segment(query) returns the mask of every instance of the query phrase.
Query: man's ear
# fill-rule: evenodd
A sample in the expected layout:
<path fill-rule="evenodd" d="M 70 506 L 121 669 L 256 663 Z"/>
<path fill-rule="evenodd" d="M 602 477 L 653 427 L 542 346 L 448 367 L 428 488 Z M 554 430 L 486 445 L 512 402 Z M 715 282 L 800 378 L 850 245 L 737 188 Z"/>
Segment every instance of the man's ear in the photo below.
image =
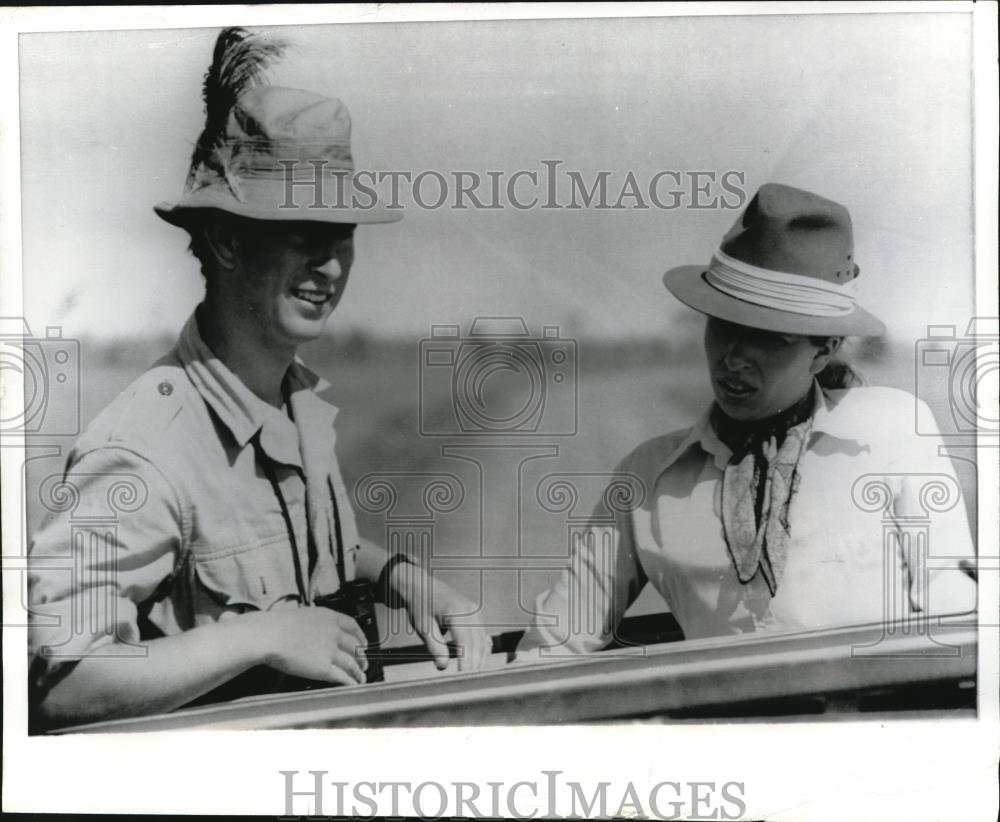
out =
<path fill-rule="evenodd" d="M 205 220 L 201 228 L 207 246 L 217 261 L 219 267 L 230 270 L 234 268 L 239 256 L 239 238 L 233 226 L 227 221 L 219 219 Z"/>
<path fill-rule="evenodd" d="M 817 350 L 810 368 L 811 373 L 815 375 L 821 372 L 828 364 L 840 348 L 843 342 L 844 337 L 835 337 L 831 336 L 825 338 L 821 345 L 817 345 Z"/>

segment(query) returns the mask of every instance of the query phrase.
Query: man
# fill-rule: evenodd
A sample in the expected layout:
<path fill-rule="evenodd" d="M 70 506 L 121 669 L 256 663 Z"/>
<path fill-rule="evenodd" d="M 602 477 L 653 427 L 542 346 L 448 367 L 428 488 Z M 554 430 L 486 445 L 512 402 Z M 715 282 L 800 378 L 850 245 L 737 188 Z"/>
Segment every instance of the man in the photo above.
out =
<path fill-rule="evenodd" d="M 282 47 L 236 28 L 221 33 L 205 83 L 206 127 L 197 144 L 182 200 L 155 209 L 163 219 L 188 231 L 206 280 L 206 295 L 183 329 L 175 348 L 99 414 L 69 455 L 62 485 L 51 496 L 73 493 L 74 509 L 57 504 L 32 541 L 30 654 L 33 700 L 43 722 L 63 724 L 171 710 L 196 700 L 287 689 L 295 678 L 334 685 L 365 682 L 365 635 L 354 618 L 316 603 L 365 579 L 388 605 L 405 607 L 440 669 L 450 656 L 441 631 L 451 631 L 462 670 L 479 667 L 489 650 L 486 634 L 457 620 L 475 608 L 453 589 L 431 578 L 403 555 L 389 556 L 359 537 L 334 451 L 334 408 L 318 395 L 328 386 L 295 358 L 298 346 L 319 336 L 342 295 L 352 267 L 354 226 L 399 218 L 376 208 L 354 208 L 347 174 L 352 170 L 349 112 L 338 100 L 261 82 L 261 69 Z M 113 534 L 96 528 L 80 540 L 80 516 L 113 503 L 122 512 Z M 77 573 L 61 575 L 44 567 L 46 560 L 70 554 Z M 318 179 L 331 187 L 324 200 L 334 206 L 317 207 L 316 190 L 298 183 Z"/>

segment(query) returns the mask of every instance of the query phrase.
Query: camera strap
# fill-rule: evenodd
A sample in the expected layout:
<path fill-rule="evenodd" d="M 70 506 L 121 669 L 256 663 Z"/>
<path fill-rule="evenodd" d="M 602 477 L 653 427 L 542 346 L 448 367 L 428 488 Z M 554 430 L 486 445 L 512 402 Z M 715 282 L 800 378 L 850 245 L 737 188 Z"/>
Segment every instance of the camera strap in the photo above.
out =
<path fill-rule="evenodd" d="M 336 546 L 332 546 L 335 558 L 337 571 L 341 586 L 347 583 L 343 539 L 339 506 L 337 501 L 335 489 L 331 479 L 328 475 L 327 483 L 333 508 L 334 532 L 335 536 Z"/>
<path fill-rule="evenodd" d="M 295 572 L 296 582 L 301 600 L 305 604 L 310 604 L 309 588 L 305 581 L 297 543 L 293 521 L 270 460 L 263 452 L 259 442 L 259 431 L 250 439 L 253 443 L 256 455 L 272 487 L 273 492 L 277 498 L 289 537 Z"/>
<path fill-rule="evenodd" d="M 252 439 L 257 456 L 277 498 L 289 537 L 293 557 L 296 581 L 302 603 L 311 604 L 311 599 L 298 548 L 293 521 L 286 501 L 282 493 L 272 463 L 259 445 L 259 431 Z M 334 558 L 339 581 L 341 586 L 347 582 L 345 552 L 340 513 L 336 492 L 331 478 L 327 475 L 327 483 L 332 509 L 332 522 L 333 526 L 329 549 Z M 310 549 L 310 566 L 315 564 L 314 557 L 319 547 L 311 544 Z M 313 537 L 311 530 L 307 528 L 310 544 Z"/>

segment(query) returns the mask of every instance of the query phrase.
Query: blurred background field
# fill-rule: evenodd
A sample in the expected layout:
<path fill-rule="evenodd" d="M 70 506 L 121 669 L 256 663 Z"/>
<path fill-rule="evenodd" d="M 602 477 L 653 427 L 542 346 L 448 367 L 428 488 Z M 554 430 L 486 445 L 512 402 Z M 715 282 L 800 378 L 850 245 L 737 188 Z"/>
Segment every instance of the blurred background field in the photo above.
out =
<path fill-rule="evenodd" d="M 577 340 L 576 434 L 559 436 L 421 436 L 420 339 L 375 337 L 355 332 L 325 337 L 302 349 L 303 360 L 334 385 L 327 396 L 338 406 L 337 447 L 348 488 L 357 492 L 355 511 L 363 536 L 383 544 L 393 533 L 426 533 L 428 558 L 437 574 L 465 592 L 480 608 L 479 618 L 496 634 L 529 623 L 536 598 L 567 563 L 568 526 L 591 511 L 617 462 L 643 440 L 692 424 L 711 399 L 700 340 L 702 320 L 692 312 L 665 329 L 661 339 Z M 81 341 L 81 425 L 86 426 L 99 410 L 172 345 L 166 337 L 123 345 Z M 870 382 L 915 391 L 914 346 L 864 339 L 856 344 L 849 358 Z M 73 437 L 47 439 L 62 452 L 27 462 L 26 505 L 29 534 L 43 514 L 37 496 L 40 481 L 59 471 Z M 555 475 L 569 474 L 580 495 L 572 510 L 547 510 L 539 489 Z M 424 383 L 423 412 L 437 424 L 454 418 L 452 399 L 446 383 Z M 378 508 L 357 484 L 378 479 L 394 487 L 399 497 L 392 509 Z M 436 478 L 461 489 L 459 497 L 433 511 L 426 508 L 424 491 Z M 930 398 L 925 380 L 920 390 L 940 421 L 949 415 L 946 380 L 939 380 Z M 955 460 L 971 517 L 975 510 L 974 472 L 968 461 Z M 666 610 L 660 597 L 647 589 L 629 613 Z M 384 629 L 394 634 L 393 643 L 408 641 L 409 630 L 384 614 Z M 914 425 L 913 418 L 899 420 L 899 425 Z"/>

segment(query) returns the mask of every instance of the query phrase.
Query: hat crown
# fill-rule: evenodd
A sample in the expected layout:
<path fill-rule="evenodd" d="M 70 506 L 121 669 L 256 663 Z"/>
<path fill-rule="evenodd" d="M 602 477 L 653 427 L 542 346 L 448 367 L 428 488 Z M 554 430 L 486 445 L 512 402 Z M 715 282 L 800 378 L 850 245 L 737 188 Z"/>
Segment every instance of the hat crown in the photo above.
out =
<path fill-rule="evenodd" d="M 837 284 L 843 284 L 857 278 L 859 270 L 853 259 L 853 234 L 850 215 L 844 206 L 815 194 L 788 186 L 771 183 L 761 187 L 740 218 L 721 241 L 720 250 L 730 257 L 758 268 L 818 279 Z"/>
<path fill-rule="evenodd" d="M 224 165 L 235 175 L 281 175 L 291 173 L 293 177 L 313 178 L 315 171 L 312 164 L 322 163 L 327 171 L 353 171 L 354 167 L 350 146 L 351 120 L 347 108 L 339 99 L 327 97 L 307 90 L 274 86 L 256 86 L 243 93 L 230 112 L 225 137 L 218 149 L 221 155 L 219 165 Z"/>
<path fill-rule="evenodd" d="M 252 139 L 267 141 L 278 144 L 350 145 L 351 121 L 347 107 L 339 99 L 327 97 L 307 90 L 274 86 L 257 86 L 243 93 L 231 112 L 227 129 L 227 138 L 231 140 Z"/>

